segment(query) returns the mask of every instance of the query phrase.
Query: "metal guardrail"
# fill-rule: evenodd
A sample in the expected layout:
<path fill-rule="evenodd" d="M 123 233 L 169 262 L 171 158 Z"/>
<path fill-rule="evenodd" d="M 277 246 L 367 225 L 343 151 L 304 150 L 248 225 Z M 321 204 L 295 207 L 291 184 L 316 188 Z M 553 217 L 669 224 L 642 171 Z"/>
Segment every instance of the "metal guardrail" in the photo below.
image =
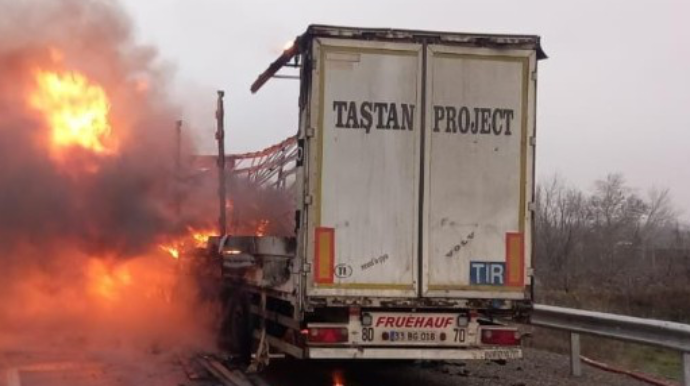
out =
<path fill-rule="evenodd" d="M 683 380 L 685 386 L 690 386 L 690 325 L 672 322 L 640 318 L 614 314 L 536 304 L 534 308 L 531 319 L 533 325 L 543 327 L 561 330 L 570 332 L 571 373 L 576 376 L 581 376 L 580 349 L 579 333 L 671 349 L 680 352 L 683 365 Z"/>

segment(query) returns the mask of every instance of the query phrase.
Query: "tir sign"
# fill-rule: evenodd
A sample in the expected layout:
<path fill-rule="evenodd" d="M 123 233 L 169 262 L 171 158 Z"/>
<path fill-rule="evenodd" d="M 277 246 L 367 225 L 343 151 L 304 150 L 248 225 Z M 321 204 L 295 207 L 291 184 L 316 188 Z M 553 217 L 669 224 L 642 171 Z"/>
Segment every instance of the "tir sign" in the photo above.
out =
<path fill-rule="evenodd" d="M 473 285 L 486 285 L 503 286 L 505 281 L 505 263 L 499 262 L 470 262 L 470 283 Z"/>

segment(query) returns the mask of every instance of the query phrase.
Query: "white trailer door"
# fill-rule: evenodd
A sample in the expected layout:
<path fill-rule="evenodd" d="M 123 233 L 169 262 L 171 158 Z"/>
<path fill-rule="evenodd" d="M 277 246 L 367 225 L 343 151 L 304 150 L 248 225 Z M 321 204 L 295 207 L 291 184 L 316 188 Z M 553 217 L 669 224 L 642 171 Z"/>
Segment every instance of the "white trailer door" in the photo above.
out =
<path fill-rule="evenodd" d="M 526 206 L 532 199 L 532 176 L 533 150 L 529 138 L 534 135 L 534 82 L 531 76 L 536 64 L 535 52 L 524 50 L 500 50 L 436 46 L 430 45 L 427 50 L 425 165 L 423 207 L 423 295 L 437 297 L 492 298 L 524 298 L 527 270 L 530 265 L 530 215 Z"/>
<path fill-rule="evenodd" d="M 313 273 L 307 293 L 313 296 L 350 296 L 409 297 L 418 295 L 418 242 L 420 151 L 420 121 L 422 62 L 422 45 L 335 39 L 316 39 L 313 52 L 316 62 L 313 75 L 310 122 L 315 131 L 309 141 L 309 190 L 313 199 L 309 212 L 308 254 Z"/>

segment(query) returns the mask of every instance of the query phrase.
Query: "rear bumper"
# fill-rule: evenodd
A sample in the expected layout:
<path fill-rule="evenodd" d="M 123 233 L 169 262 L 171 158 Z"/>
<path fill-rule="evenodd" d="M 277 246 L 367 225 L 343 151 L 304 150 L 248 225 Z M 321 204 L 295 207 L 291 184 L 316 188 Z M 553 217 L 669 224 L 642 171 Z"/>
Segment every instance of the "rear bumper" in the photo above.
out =
<path fill-rule="evenodd" d="M 373 348 L 357 347 L 359 348 L 343 347 L 311 347 L 307 349 L 307 357 L 314 359 L 384 359 L 403 360 L 407 359 L 412 360 L 479 360 L 522 359 L 522 349 L 519 347 L 497 348 L 415 348 L 407 347 Z"/>

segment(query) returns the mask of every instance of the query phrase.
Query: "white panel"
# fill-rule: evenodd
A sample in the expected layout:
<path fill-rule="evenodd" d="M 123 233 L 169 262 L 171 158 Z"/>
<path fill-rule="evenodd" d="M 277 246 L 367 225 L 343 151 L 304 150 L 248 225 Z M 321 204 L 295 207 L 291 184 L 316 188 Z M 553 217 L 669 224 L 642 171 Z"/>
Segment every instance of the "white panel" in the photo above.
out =
<path fill-rule="evenodd" d="M 333 283 L 314 285 L 309 292 L 313 294 L 382 296 L 412 296 L 416 294 L 417 257 L 420 113 L 421 51 L 418 45 L 335 40 L 321 40 L 318 49 L 318 77 L 321 83 L 320 122 L 315 141 L 321 141 L 322 150 L 315 196 L 320 212 L 315 219 L 317 226 L 334 228 L 336 274 Z"/>
<path fill-rule="evenodd" d="M 461 296 L 465 293 L 487 290 L 487 297 L 514 297 L 499 294 L 511 290 L 505 286 L 506 236 L 507 232 L 525 232 L 526 220 L 524 214 L 525 202 L 531 194 L 531 188 L 527 189 L 526 179 L 531 177 L 531 151 L 523 139 L 531 132 L 523 120 L 531 111 L 531 89 L 527 77 L 532 59 L 527 51 L 507 51 L 430 47 L 427 78 L 427 119 L 424 229 L 425 233 L 424 282 L 425 293 L 436 296 Z M 471 282 L 471 262 L 479 263 L 475 268 L 475 281 Z"/>

